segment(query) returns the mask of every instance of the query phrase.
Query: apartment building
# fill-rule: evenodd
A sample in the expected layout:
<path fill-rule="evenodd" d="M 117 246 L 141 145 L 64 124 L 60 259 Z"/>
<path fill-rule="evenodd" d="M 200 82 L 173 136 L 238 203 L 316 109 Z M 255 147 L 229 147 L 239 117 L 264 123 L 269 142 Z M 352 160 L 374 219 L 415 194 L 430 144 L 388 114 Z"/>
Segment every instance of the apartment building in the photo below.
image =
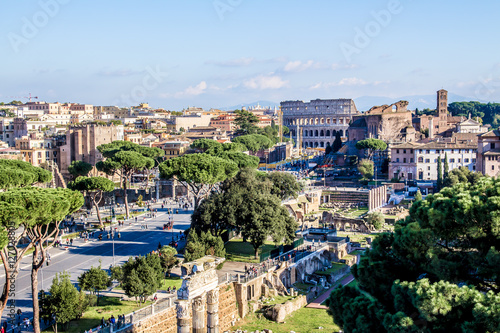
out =
<path fill-rule="evenodd" d="M 437 180 L 437 166 L 438 156 L 444 162 L 445 156 L 447 157 L 450 170 L 464 166 L 472 171 L 476 170 L 477 143 L 473 140 L 460 140 L 456 137 L 452 138 L 442 138 L 426 143 L 405 143 L 391 147 L 391 161 L 389 164 L 389 176 L 400 179 L 411 180 Z"/>
<path fill-rule="evenodd" d="M 478 136 L 477 164 L 477 170 L 488 176 L 497 176 L 500 170 L 500 130 L 493 130 L 486 133 L 482 134 Z"/>
<path fill-rule="evenodd" d="M 31 133 L 15 140 L 15 146 L 16 150 L 20 151 L 21 157 L 22 160 L 30 163 L 35 166 L 39 167 L 43 164 L 53 162 L 58 165 L 59 160 L 59 149 L 52 138 L 45 138 L 42 133 Z"/>

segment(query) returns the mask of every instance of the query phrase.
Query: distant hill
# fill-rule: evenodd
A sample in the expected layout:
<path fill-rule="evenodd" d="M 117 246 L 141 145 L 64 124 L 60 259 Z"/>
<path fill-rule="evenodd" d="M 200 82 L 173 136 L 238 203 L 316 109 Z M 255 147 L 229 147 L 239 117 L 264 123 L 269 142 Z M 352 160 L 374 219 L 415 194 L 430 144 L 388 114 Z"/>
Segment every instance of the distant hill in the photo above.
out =
<path fill-rule="evenodd" d="M 236 105 L 225 107 L 221 107 L 218 109 L 225 111 L 229 111 L 237 109 L 242 109 L 242 107 L 256 106 L 258 104 L 262 107 L 264 108 L 269 107 L 274 108 L 275 106 L 279 108 L 280 104 L 279 102 L 274 102 L 270 101 L 260 100 L 261 101 L 257 101 L 249 103 L 244 103 Z"/>
<path fill-rule="evenodd" d="M 397 98 L 382 97 L 376 96 L 364 96 L 354 99 L 357 109 L 361 111 L 365 111 L 369 110 L 372 106 L 378 106 L 386 104 L 389 105 L 396 102 L 401 100 L 405 100 L 409 102 L 408 109 L 412 110 L 416 108 L 421 109 L 429 108 L 430 109 L 436 109 L 436 95 L 434 94 L 432 95 L 419 95 L 405 96 Z M 457 102 L 479 100 L 450 93 L 448 95 L 448 103 Z"/>

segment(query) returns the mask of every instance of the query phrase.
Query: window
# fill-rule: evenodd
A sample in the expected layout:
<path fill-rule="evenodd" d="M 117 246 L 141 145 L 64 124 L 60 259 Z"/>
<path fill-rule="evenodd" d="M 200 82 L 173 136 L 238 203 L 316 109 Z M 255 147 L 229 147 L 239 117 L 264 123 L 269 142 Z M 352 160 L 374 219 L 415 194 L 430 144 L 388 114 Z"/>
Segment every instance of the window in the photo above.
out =
<path fill-rule="evenodd" d="M 476 163 L 476 159 L 472 159 L 472 163 Z"/>
<path fill-rule="evenodd" d="M 420 149 L 419 152 L 420 153 L 424 152 Z"/>
<path fill-rule="evenodd" d="M 406 160 L 408 159 L 404 158 L 403 159 L 403 163 L 406 163 Z"/>
<path fill-rule="evenodd" d="M 495 168 L 494 164 L 493 166 L 492 164 L 492 170 L 496 169 Z"/>
<path fill-rule="evenodd" d="M 458 159 L 458 163 L 461 163 L 461 159 Z"/>
<path fill-rule="evenodd" d="M 406 154 L 406 149 L 405 150 L 404 148 L 403 153 Z"/>
<path fill-rule="evenodd" d="M 430 170 L 430 166 L 429 165 L 427 170 Z"/>
<path fill-rule="evenodd" d="M 469 159 L 467 158 L 465 159 L 464 160 L 465 163 L 469 163 Z"/>
<path fill-rule="evenodd" d="M 396 158 L 396 162 L 399 162 L 399 158 Z"/>
<path fill-rule="evenodd" d="M 426 150 L 426 154 L 430 154 L 430 150 Z"/>
<path fill-rule="evenodd" d="M 430 163 L 430 159 L 425 159 L 425 163 Z"/>
<path fill-rule="evenodd" d="M 450 163 L 455 163 L 455 159 L 453 158 L 451 158 L 450 161 Z"/>
<path fill-rule="evenodd" d="M 396 153 L 399 154 L 399 149 L 398 150 L 397 148 Z"/>
<path fill-rule="evenodd" d="M 423 163 L 423 157 L 419 156 L 421 157 L 418 157 L 418 161 L 419 163 Z"/>
<path fill-rule="evenodd" d="M 436 154 L 439 154 L 440 152 L 440 150 L 436 150 Z"/>
<path fill-rule="evenodd" d="M 414 163 L 414 158 L 410 158 L 410 163 Z"/>
<path fill-rule="evenodd" d="M 495 149 L 495 143 L 491 143 L 491 145 L 490 143 L 491 149 Z"/>

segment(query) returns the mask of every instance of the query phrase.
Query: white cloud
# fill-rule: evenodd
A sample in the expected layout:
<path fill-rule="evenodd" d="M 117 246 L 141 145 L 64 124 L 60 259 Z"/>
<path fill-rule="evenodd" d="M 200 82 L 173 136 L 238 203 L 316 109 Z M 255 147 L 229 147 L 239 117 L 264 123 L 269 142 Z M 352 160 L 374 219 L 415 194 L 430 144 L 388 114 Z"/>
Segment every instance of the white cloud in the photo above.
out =
<path fill-rule="evenodd" d="M 309 61 L 303 63 L 300 61 L 289 61 L 284 67 L 284 71 L 289 72 L 300 72 L 312 67 L 315 64 L 313 60 L 307 60 Z"/>
<path fill-rule="evenodd" d="M 198 85 L 194 86 L 195 87 L 190 86 L 183 91 L 182 94 L 183 95 L 194 96 L 204 93 L 207 88 L 207 84 L 205 81 L 201 81 Z"/>
<path fill-rule="evenodd" d="M 337 85 L 340 86 L 355 86 L 366 85 L 367 83 L 367 82 L 361 79 L 354 77 L 350 78 L 344 78 L 339 81 Z"/>
<path fill-rule="evenodd" d="M 322 82 L 321 82 L 319 83 L 318 83 L 314 85 L 309 88 L 311 90 L 319 89 L 323 87 L 324 86 Z"/>
<path fill-rule="evenodd" d="M 264 90 L 265 89 L 278 89 L 283 87 L 287 85 L 289 81 L 284 81 L 280 76 L 269 74 L 271 75 L 260 75 L 256 77 L 249 79 L 242 84 L 247 88 Z"/>
<path fill-rule="evenodd" d="M 207 84 L 205 81 L 201 81 L 200 83 L 195 86 L 190 86 L 185 89 L 182 91 L 174 93 L 160 93 L 159 96 L 161 98 L 169 98 L 173 97 L 178 98 L 193 96 L 196 96 L 204 93 L 207 89 Z"/>
<path fill-rule="evenodd" d="M 343 64 L 335 63 L 330 66 L 330 67 L 332 70 L 345 69 L 356 69 L 360 67 L 356 64 Z"/>

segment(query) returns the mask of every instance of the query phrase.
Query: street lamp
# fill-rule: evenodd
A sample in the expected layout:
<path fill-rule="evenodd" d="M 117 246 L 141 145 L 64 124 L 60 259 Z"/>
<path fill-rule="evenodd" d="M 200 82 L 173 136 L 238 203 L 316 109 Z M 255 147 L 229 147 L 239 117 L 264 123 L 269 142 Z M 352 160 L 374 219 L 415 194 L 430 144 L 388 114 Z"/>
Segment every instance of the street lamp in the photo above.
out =
<path fill-rule="evenodd" d="M 113 255 L 113 268 L 115 265 L 115 248 L 114 237 L 114 233 L 112 233 L 112 239 Z"/>

